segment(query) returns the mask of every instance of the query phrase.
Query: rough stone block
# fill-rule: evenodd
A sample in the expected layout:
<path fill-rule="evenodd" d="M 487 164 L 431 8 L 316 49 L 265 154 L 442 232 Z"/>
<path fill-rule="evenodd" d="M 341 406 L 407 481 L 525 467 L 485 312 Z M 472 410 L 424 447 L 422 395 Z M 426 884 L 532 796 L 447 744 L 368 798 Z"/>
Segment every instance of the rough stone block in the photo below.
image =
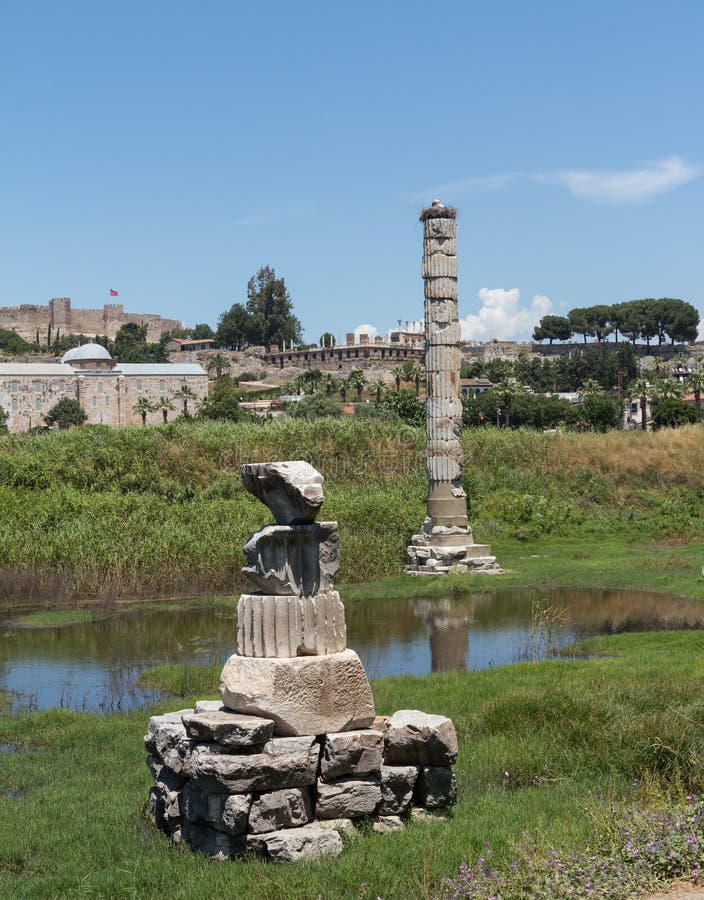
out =
<path fill-rule="evenodd" d="M 144 738 L 144 745 L 151 754 L 159 757 L 163 763 L 177 773 L 181 772 L 184 767 L 184 760 L 190 750 L 190 743 L 182 719 L 183 715 L 193 713 L 192 709 L 150 717 L 148 728 Z"/>
<path fill-rule="evenodd" d="M 284 461 L 246 464 L 241 467 L 241 476 L 245 488 L 270 509 L 277 523 L 284 525 L 314 522 L 323 501 L 323 476 L 308 463 L 304 461 Z"/>
<path fill-rule="evenodd" d="M 352 818 L 350 819 L 373 815 L 381 801 L 381 790 L 379 777 L 365 776 L 363 777 L 347 777 L 331 783 L 318 782 L 318 796 L 315 812 L 317 819 Z"/>
<path fill-rule="evenodd" d="M 346 631 L 344 607 L 337 592 L 331 591 L 311 597 L 287 596 L 259 594 L 244 594 L 239 598 L 237 615 L 238 627 L 238 653 L 243 656 L 254 657 L 289 658 L 298 656 L 321 655 L 340 652 L 346 648 Z"/>
<path fill-rule="evenodd" d="M 241 571 L 254 581 L 260 589 L 269 594 L 312 596 L 332 589 L 335 575 L 339 569 L 339 538 L 337 522 L 320 522 L 307 525 L 279 525 L 267 526 L 254 534 L 244 546 L 244 553 L 248 563 Z"/>
<path fill-rule="evenodd" d="M 429 254 L 443 253 L 448 256 L 456 256 L 457 250 L 456 238 L 444 237 L 429 237 L 423 244 L 424 253 Z"/>
<path fill-rule="evenodd" d="M 263 745 L 273 737 L 274 727 L 273 721 L 259 717 L 242 715 L 229 711 L 212 711 L 214 712 L 190 713 L 181 717 L 188 737 L 201 741 L 211 741 L 226 747 L 235 748 L 253 747 Z"/>
<path fill-rule="evenodd" d="M 429 300 L 436 299 L 440 299 L 457 300 L 457 279 L 450 277 L 429 277 L 424 279 L 424 286 L 425 298 Z"/>
<path fill-rule="evenodd" d="M 178 790 L 172 790 L 168 785 L 158 781 L 149 791 L 148 806 L 149 814 L 156 825 L 168 834 L 172 833 L 174 829 L 180 826 L 182 821 L 182 811 L 181 804 L 182 792 Z"/>
<path fill-rule="evenodd" d="M 236 837 L 209 827 L 189 822 L 184 822 L 181 830 L 182 840 L 190 846 L 192 850 L 202 853 L 214 859 L 221 860 L 229 859 L 245 853 L 247 849 L 247 843 L 244 835 Z"/>
<path fill-rule="evenodd" d="M 414 787 L 418 776 L 418 768 L 414 766 L 388 766 L 384 765 L 381 769 L 381 782 L 382 802 L 378 811 L 380 815 L 403 815 L 412 804 Z"/>
<path fill-rule="evenodd" d="M 414 792 L 414 800 L 426 809 L 435 809 L 444 808 L 452 805 L 456 802 L 457 792 L 456 780 L 451 768 L 444 766 L 424 766 L 420 769 Z"/>
<path fill-rule="evenodd" d="M 372 773 L 378 773 L 381 767 L 384 738 L 382 732 L 368 729 L 354 731 L 326 734 L 320 764 L 321 779 L 326 782 L 351 774 L 358 775 Z"/>
<path fill-rule="evenodd" d="M 430 810 L 420 807 L 413 806 L 410 812 L 410 821 L 426 824 L 440 824 L 447 823 L 449 820 L 446 809 Z"/>
<path fill-rule="evenodd" d="M 456 234 L 456 220 L 449 218 L 427 218 L 424 222 L 424 239 L 445 237 L 446 238 L 455 238 Z"/>
<path fill-rule="evenodd" d="M 223 667 L 220 683 L 221 695 L 226 706 L 244 713 L 274 719 L 275 733 L 283 735 L 312 735 L 352 730 L 369 726 L 375 715 L 373 698 L 361 661 L 354 651 L 346 650 L 339 653 L 290 659 L 252 658 L 233 655 Z"/>
<path fill-rule="evenodd" d="M 249 812 L 252 804 L 252 794 L 207 794 L 200 790 L 192 783 L 188 783 L 183 791 L 182 806 L 183 818 L 189 822 L 208 826 L 235 836 L 244 833 L 247 829 Z"/>
<path fill-rule="evenodd" d="M 405 829 L 405 825 L 400 816 L 394 815 L 380 815 L 373 823 L 372 827 L 373 831 L 382 834 L 387 834 Z"/>
<path fill-rule="evenodd" d="M 243 755 L 227 753 L 206 753 L 198 745 L 191 754 L 188 768 L 193 784 L 205 793 L 246 793 L 252 791 L 267 791 L 290 787 L 303 787 L 315 783 L 319 756 L 319 746 L 313 737 L 296 737 L 292 738 L 275 738 L 263 746 L 262 752 Z"/>
<path fill-rule="evenodd" d="M 160 757 L 156 756 L 149 756 L 147 760 L 147 765 L 155 781 L 158 781 L 168 785 L 170 790 L 178 790 L 183 786 L 186 781 L 186 775 L 182 772 L 176 772 L 162 762 Z"/>
<path fill-rule="evenodd" d="M 315 859 L 323 857 L 334 857 L 340 855 L 343 849 L 342 841 L 337 831 L 332 829 L 324 829 L 313 823 L 298 828 L 288 829 L 262 834 L 250 834 L 247 839 L 247 845 L 249 850 L 274 862 L 290 862 L 302 859 Z"/>
<path fill-rule="evenodd" d="M 357 831 L 352 820 L 348 818 L 333 818 L 335 819 L 321 820 L 317 821 L 318 826 L 322 829 L 327 830 L 334 830 L 349 839 L 352 839 L 357 836 Z"/>
<path fill-rule="evenodd" d="M 290 788 L 262 794 L 254 800 L 251 808 L 249 822 L 249 830 L 254 833 L 262 833 L 305 825 L 312 817 L 312 805 L 308 789 Z"/>
<path fill-rule="evenodd" d="M 440 253 L 425 254 L 422 259 L 421 272 L 423 278 L 444 277 L 457 278 L 457 257 L 451 256 Z"/>
<path fill-rule="evenodd" d="M 400 710 L 393 714 L 386 725 L 384 759 L 385 765 L 404 765 L 449 766 L 456 761 L 458 746 L 456 732 L 452 720 L 444 716 L 432 715 L 416 710 Z"/>
<path fill-rule="evenodd" d="M 195 705 L 195 713 L 213 712 L 220 711 L 227 711 L 226 707 L 223 706 L 221 699 L 215 700 L 205 700 L 197 701 Z"/>

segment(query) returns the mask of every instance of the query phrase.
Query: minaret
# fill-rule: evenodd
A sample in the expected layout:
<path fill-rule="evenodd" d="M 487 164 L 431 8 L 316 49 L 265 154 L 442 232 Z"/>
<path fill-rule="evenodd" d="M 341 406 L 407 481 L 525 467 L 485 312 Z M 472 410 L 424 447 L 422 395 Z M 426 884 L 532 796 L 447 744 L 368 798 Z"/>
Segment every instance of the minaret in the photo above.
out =
<path fill-rule="evenodd" d="M 428 484 L 427 516 L 421 534 L 414 535 L 408 551 L 409 559 L 406 571 L 413 574 L 439 574 L 451 571 L 500 572 L 488 545 L 475 545 L 467 514 L 466 496 L 462 486 L 463 455 L 461 442 L 462 408 L 460 385 L 460 330 L 458 314 L 456 235 L 456 208 L 445 206 L 437 199 L 419 215 L 424 227 L 422 270 L 425 299 L 425 330 L 427 474 Z"/>

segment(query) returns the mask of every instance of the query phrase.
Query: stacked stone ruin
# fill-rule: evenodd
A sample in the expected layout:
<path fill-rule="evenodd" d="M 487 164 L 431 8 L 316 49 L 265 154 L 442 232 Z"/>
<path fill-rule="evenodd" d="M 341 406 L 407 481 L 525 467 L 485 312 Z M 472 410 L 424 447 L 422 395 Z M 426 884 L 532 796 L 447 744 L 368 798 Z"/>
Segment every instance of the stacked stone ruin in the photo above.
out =
<path fill-rule="evenodd" d="M 356 823 L 371 819 L 375 830 L 385 832 L 403 828 L 408 819 L 435 816 L 456 801 L 456 783 L 452 768 L 457 756 L 457 739 L 451 719 L 410 709 L 377 718 L 368 681 L 358 654 L 347 648 L 344 607 L 332 583 L 339 566 L 338 528 L 336 522 L 315 522 L 323 499 L 322 476 L 306 462 L 248 464 L 241 469 L 244 486 L 268 506 L 277 522 L 258 531 L 245 546 L 245 572 L 261 590 L 241 595 L 237 609 L 238 650 L 224 665 L 220 685 L 221 701 L 201 701 L 193 708 L 151 718 L 145 740 L 155 784 L 150 791 L 148 808 L 152 820 L 174 840 L 215 858 L 228 859 L 248 853 L 279 861 L 339 854 L 343 848 L 342 835 L 354 836 Z"/>
<path fill-rule="evenodd" d="M 460 329 L 458 313 L 456 237 L 456 209 L 434 200 L 431 206 L 422 211 L 420 218 L 424 225 L 422 268 L 425 300 L 426 434 L 426 454 L 428 489 L 427 516 L 419 534 L 413 535 L 408 551 L 407 574 L 430 575 L 471 572 L 492 574 L 501 573 L 489 546 L 475 543 L 467 514 L 467 500 L 462 484 L 463 454 L 461 441 L 462 413 L 460 374 Z"/>

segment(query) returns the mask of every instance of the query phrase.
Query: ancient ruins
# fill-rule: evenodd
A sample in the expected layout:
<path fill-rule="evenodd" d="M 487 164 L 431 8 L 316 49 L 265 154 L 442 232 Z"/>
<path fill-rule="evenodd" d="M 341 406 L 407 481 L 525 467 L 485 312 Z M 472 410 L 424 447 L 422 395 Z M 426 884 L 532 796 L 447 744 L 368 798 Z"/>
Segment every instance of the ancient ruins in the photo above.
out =
<path fill-rule="evenodd" d="M 407 574 L 426 575 L 469 572 L 495 574 L 501 572 L 488 545 L 475 544 L 468 519 L 466 495 L 462 486 L 463 455 L 461 442 L 462 406 L 460 395 L 460 328 L 458 314 L 456 237 L 456 208 L 445 206 L 437 199 L 419 215 L 424 227 L 422 267 L 425 301 L 425 360 L 427 389 L 426 420 L 428 494 L 426 519 L 420 533 L 413 536 L 408 551 Z"/>
<path fill-rule="evenodd" d="M 451 768 L 457 757 L 457 737 L 451 719 L 410 709 L 377 718 L 367 677 L 357 654 L 346 647 L 344 606 L 332 583 L 339 566 L 338 523 L 315 521 L 323 501 L 322 476 L 305 461 L 248 464 L 242 467 L 243 485 L 269 508 L 276 522 L 258 531 L 245 546 L 245 571 L 260 591 L 241 595 L 237 611 L 238 651 L 224 664 L 220 686 L 222 700 L 200 702 L 193 708 L 151 718 L 145 740 L 155 784 L 150 791 L 148 809 L 152 820 L 173 839 L 214 858 L 229 859 L 249 852 L 278 862 L 340 854 L 343 848 L 341 834 L 353 839 L 357 822 L 372 819 L 374 830 L 384 833 L 404 828 L 407 820 L 440 815 L 456 799 L 456 782 Z"/>

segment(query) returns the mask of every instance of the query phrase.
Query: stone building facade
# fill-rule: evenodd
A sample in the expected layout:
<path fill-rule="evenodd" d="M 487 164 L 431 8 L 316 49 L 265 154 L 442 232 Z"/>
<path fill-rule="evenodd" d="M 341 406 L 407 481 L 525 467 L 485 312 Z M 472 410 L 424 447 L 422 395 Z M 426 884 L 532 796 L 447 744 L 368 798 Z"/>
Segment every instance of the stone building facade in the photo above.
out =
<path fill-rule="evenodd" d="M 208 375 L 199 364 L 117 364 L 105 348 L 97 344 L 86 344 L 68 351 L 59 363 L 0 363 L 0 405 L 8 414 L 7 426 L 11 432 L 21 432 L 44 423 L 44 416 L 63 396 L 78 400 L 87 415 L 87 423 L 119 426 L 142 423 L 141 415 L 133 409 L 141 397 L 155 404 L 163 397 L 172 398 L 185 384 L 198 399 L 189 401 L 189 413 L 193 411 L 208 395 Z M 163 423 L 162 411 L 155 410 L 147 413 L 147 423 Z M 182 412 L 182 400 L 172 399 L 174 409 L 166 414 L 172 419 Z"/>
<path fill-rule="evenodd" d="M 38 331 L 41 343 L 47 343 L 49 328 L 54 338 L 59 330 L 61 334 L 106 335 L 113 340 L 121 326 L 128 323 L 147 324 L 147 339 L 152 342 L 158 341 L 164 331 L 184 327 L 181 321 L 164 318 L 157 314 L 125 312 L 122 304 L 110 303 L 99 309 L 73 309 L 70 298 L 52 298 L 47 305 L 26 304 L 13 307 L 0 307 L 0 328 L 14 330 L 29 342 L 35 342 Z"/>

